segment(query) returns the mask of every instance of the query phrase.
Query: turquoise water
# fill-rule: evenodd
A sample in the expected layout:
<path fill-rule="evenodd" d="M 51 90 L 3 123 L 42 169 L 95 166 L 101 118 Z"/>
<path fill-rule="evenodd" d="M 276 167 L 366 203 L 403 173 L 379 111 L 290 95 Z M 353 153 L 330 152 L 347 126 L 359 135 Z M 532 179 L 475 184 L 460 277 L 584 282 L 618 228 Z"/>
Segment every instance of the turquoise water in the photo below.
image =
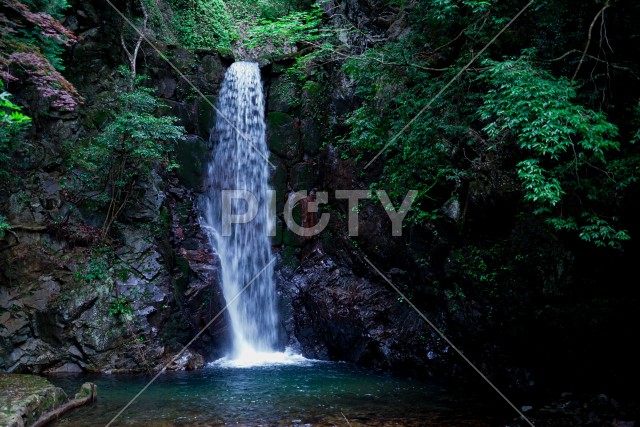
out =
<path fill-rule="evenodd" d="M 210 367 L 199 371 L 165 373 L 112 425 L 119 426 L 364 426 L 484 426 L 500 425 L 487 406 L 468 396 L 454 396 L 439 387 L 420 381 L 375 373 L 343 363 L 316 362 L 301 366 L 271 366 L 247 368 Z M 64 388 L 68 394 L 75 394 L 83 381 L 92 381 L 98 385 L 98 401 L 92 405 L 75 410 L 53 425 L 62 427 L 106 425 L 111 419 L 152 377 L 142 376 L 72 376 L 49 378 L 52 382 Z"/>

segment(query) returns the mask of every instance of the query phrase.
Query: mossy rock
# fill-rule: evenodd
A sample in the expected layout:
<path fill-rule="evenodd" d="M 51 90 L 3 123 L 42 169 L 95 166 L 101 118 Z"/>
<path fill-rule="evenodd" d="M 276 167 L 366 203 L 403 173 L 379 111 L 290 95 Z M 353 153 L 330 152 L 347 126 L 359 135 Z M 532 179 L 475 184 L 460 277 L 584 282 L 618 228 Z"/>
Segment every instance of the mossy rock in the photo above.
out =
<path fill-rule="evenodd" d="M 177 68 L 183 73 L 188 73 L 196 61 L 195 55 L 187 49 L 178 45 L 171 45 L 166 54 L 171 61 L 173 65 Z"/>
<path fill-rule="evenodd" d="M 324 108 L 324 95 L 323 97 L 324 88 L 322 84 L 314 81 L 307 81 L 305 84 L 302 94 L 302 111 L 305 116 L 310 117 L 318 117 Z"/>
<path fill-rule="evenodd" d="M 280 78 L 273 80 L 270 86 L 267 101 L 268 111 L 273 112 L 282 112 L 287 113 L 291 110 L 291 106 L 297 97 L 295 85 L 287 79 L 283 78 Z"/>
<path fill-rule="evenodd" d="M 286 167 L 283 161 L 276 156 L 272 154 L 269 159 L 270 163 L 276 166 L 271 171 L 269 182 L 271 186 L 276 193 L 276 214 L 282 214 L 283 210 L 288 188 L 287 187 L 288 176 Z"/>
<path fill-rule="evenodd" d="M 284 247 L 280 252 L 281 266 L 285 268 L 289 268 L 294 271 L 300 264 L 300 260 L 298 259 L 298 255 L 300 252 L 300 248 L 290 247 Z"/>
<path fill-rule="evenodd" d="M 306 190 L 308 193 L 312 190 L 317 178 L 317 171 L 313 164 L 309 162 L 305 162 L 303 163 L 298 163 L 291 168 L 290 179 L 291 186 L 294 191 Z"/>
<path fill-rule="evenodd" d="M 219 56 L 217 55 L 207 55 L 202 58 L 199 68 L 200 77 L 209 82 L 217 84 L 222 82 L 226 69 Z"/>
<path fill-rule="evenodd" d="M 271 245 L 274 246 L 278 246 L 282 244 L 283 242 L 283 235 L 284 225 L 283 221 L 279 218 L 277 218 L 275 224 L 274 229 L 275 227 L 275 236 L 271 236 Z"/>
<path fill-rule="evenodd" d="M 197 128 L 196 128 L 198 135 L 205 139 L 209 138 L 212 129 L 216 122 L 216 112 L 215 108 L 217 100 L 216 96 L 206 95 L 203 97 L 198 97 L 196 101 L 197 121 Z"/>
<path fill-rule="evenodd" d="M 178 178 L 182 184 L 189 188 L 197 190 L 202 186 L 206 171 L 208 155 L 209 151 L 207 142 L 195 135 L 190 135 L 187 139 L 178 143 L 175 150 L 176 160 L 180 167 L 177 171 Z"/>
<path fill-rule="evenodd" d="M 299 130 L 293 118 L 288 114 L 280 112 L 272 112 L 267 115 L 267 124 L 268 134 L 267 141 L 269 148 L 273 153 L 286 160 L 291 161 L 299 159 L 301 155 L 300 144 L 300 138 Z"/>
<path fill-rule="evenodd" d="M 316 122 L 312 119 L 305 119 L 302 121 L 301 132 L 301 136 L 304 153 L 310 156 L 316 156 L 320 152 L 322 139 L 321 133 L 319 127 Z"/>
<path fill-rule="evenodd" d="M 66 401 L 67 397 L 64 391 L 52 384 L 44 378 L 34 375 L 5 374 L 0 372 L 0 425 L 5 426 L 31 425 L 43 414 L 56 408 Z"/>
<path fill-rule="evenodd" d="M 283 232 L 283 243 L 285 246 L 296 247 L 300 247 L 304 244 L 303 243 L 302 237 L 292 232 L 289 228 L 285 228 Z"/>

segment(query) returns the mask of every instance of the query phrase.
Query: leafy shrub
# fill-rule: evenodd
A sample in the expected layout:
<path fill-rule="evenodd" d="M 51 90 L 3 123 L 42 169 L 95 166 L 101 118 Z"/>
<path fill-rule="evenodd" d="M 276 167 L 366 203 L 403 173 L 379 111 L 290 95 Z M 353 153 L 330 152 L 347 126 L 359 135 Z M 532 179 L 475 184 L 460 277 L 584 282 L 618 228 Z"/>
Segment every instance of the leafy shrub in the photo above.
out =
<path fill-rule="evenodd" d="M 4 91 L 4 85 L 0 80 L 0 177 L 4 179 L 8 178 L 8 167 L 11 163 L 11 155 L 21 140 L 20 136 L 30 125 L 31 119 L 21 112 L 21 108 L 12 102 L 10 93 Z"/>

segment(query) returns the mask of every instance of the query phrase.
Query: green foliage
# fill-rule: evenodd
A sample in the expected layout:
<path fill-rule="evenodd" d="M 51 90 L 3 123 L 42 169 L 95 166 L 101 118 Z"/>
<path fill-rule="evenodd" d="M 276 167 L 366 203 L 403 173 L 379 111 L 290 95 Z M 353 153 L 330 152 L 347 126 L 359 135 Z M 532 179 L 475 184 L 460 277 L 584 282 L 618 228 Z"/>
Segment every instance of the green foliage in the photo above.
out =
<path fill-rule="evenodd" d="M 257 24 L 249 29 L 245 46 L 250 49 L 269 43 L 273 45 L 273 54 L 279 55 L 285 53 L 298 44 L 319 44 L 331 33 L 321 28 L 322 15 L 322 10 L 319 6 L 315 6 L 309 11 L 297 11 L 272 19 L 258 19 Z"/>
<path fill-rule="evenodd" d="M 59 20 L 64 18 L 63 12 L 69 8 L 70 6 L 66 0 L 23 0 L 23 3 L 27 5 L 31 10 L 35 10 L 46 13 L 50 15 Z"/>
<path fill-rule="evenodd" d="M 173 31 L 182 45 L 191 49 L 229 49 L 231 41 L 237 36 L 232 24 L 232 19 L 224 0 L 202 0 L 195 2 L 184 0 L 170 0 L 170 4 L 173 10 L 173 16 L 172 23 Z"/>
<path fill-rule="evenodd" d="M 380 174 L 372 183 L 372 189 L 377 188 L 385 189 L 397 206 L 409 190 L 418 190 L 418 195 L 414 207 L 407 217 L 407 221 L 423 223 L 431 219 L 433 210 L 442 204 L 434 204 L 440 194 L 450 195 L 451 188 L 457 180 L 457 172 L 450 160 L 451 145 L 465 129 L 460 124 L 469 110 L 463 105 L 457 110 L 450 108 L 451 99 L 458 99 L 458 88 L 453 88 L 449 98 L 438 100 L 405 130 L 403 129 L 424 107 L 438 87 L 438 82 L 431 78 L 429 72 L 418 67 L 397 67 L 396 62 L 402 60 L 410 42 L 405 40 L 397 43 L 389 43 L 378 49 L 371 49 L 362 55 L 349 59 L 344 66 L 345 71 L 356 81 L 356 93 L 364 102 L 350 115 L 346 122 L 351 127 L 348 137 L 340 141 L 346 156 L 365 164 L 389 142 L 394 140 L 378 161 L 384 165 Z"/>
<path fill-rule="evenodd" d="M 10 93 L 4 91 L 4 85 L 0 80 L 0 178 L 7 179 L 11 163 L 11 155 L 21 142 L 24 131 L 31 125 L 31 119 L 22 113 L 20 107 L 12 102 Z"/>
<path fill-rule="evenodd" d="M 115 98 L 106 103 L 110 116 L 107 123 L 97 136 L 91 139 L 86 146 L 75 149 L 71 156 L 71 163 L 79 169 L 76 185 L 95 193 L 99 200 L 108 203 L 107 214 L 103 228 L 103 239 L 107 236 L 112 225 L 130 201 L 136 200 L 136 183 L 140 180 L 148 179 L 156 166 L 161 165 L 170 170 L 178 166 L 169 157 L 174 148 L 174 143 L 184 138 L 184 127 L 174 125 L 178 118 L 171 116 L 156 117 L 156 112 L 160 106 L 158 99 L 152 94 L 153 89 L 140 86 L 145 77 L 137 77 L 132 91 L 129 71 L 121 67 L 123 79 L 119 81 L 115 93 Z"/>
<path fill-rule="evenodd" d="M 111 266 L 108 257 L 98 249 L 74 272 L 74 280 L 77 282 L 81 282 L 93 286 L 104 284 L 110 276 L 110 272 Z"/>
<path fill-rule="evenodd" d="M 469 245 L 453 251 L 452 254 L 452 260 L 456 263 L 456 267 L 460 274 L 463 278 L 471 281 L 476 284 L 483 285 L 494 285 L 498 274 L 496 270 L 487 263 L 487 259 L 491 260 L 495 255 L 490 250 L 486 250 L 478 247 Z"/>
<path fill-rule="evenodd" d="M 117 296 L 112 298 L 112 300 L 110 303 L 108 313 L 111 316 L 120 320 L 122 320 L 127 317 L 133 315 L 133 308 L 130 301 L 126 297 L 122 296 Z"/>
<path fill-rule="evenodd" d="M 619 150 L 619 143 L 614 140 L 618 132 L 616 126 L 608 121 L 604 113 L 591 110 L 575 102 L 576 94 L 574 85 L 565 78 L 556 78 L 547 72 L 533 66 L 528 55 L 515 60 L 497 61 L 485 61 L 486 70 L 479 79 L 492 87 L 484 97 L 483 105 L 479 109 L 479 117 L 486 123 L 484 130 L 492 143 L 499 144 L 514 138 L 524 157 L 516 166 L 517 175 L 523 185 L 525 199 L 536 204 L 535 213 L 548 217 L 548 223 L 558 230 L 577 230 L 581 239 L 600 245 L 616 246 L 621 241 L 630 239 L 625 230 L 616 230 L 611 223 L 614 218 L 608 220 L 594 213 L 594 204 L 602 200 L 601 185 L 619 185 L 607 171 L 609 152 Z"/>
<path fill-rule="evenodd" d="M 252 25 L 252 20 L 259 18 L 273 20 L 285 16 L 291 12 L 304 6 L 305 1 L 283 0 L 238 0 L 234 2 L 233 14 L 236 20 L 244 21 Z"/>
<path fill-rule="evenodd" d="M 4 236 L 6 232 L 6 230 L 10 229 L 11 227 L 7 220 L 7 218 L 1 215 L 0 216 L 0 238 L 1 240 Z"/>

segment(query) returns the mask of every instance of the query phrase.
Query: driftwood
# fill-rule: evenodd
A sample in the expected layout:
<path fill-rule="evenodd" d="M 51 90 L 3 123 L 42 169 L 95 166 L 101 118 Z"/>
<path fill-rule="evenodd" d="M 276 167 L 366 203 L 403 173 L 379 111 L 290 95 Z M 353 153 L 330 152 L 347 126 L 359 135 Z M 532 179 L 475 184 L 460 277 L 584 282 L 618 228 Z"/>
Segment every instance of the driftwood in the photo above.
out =
<path fill-rule="evenodd" d="M 97 399 L 97 388 L 95 384 L 91 383 L 84 383 L 81 387 L 80 392 L 76 394 L 75 398 L 67 402 L 58 408 L 49 412 L 42 414 L 40 417 L 31 427 L 43 427 L 56 420 L 61 416 L 71 410 L 93 402 Z"/>

